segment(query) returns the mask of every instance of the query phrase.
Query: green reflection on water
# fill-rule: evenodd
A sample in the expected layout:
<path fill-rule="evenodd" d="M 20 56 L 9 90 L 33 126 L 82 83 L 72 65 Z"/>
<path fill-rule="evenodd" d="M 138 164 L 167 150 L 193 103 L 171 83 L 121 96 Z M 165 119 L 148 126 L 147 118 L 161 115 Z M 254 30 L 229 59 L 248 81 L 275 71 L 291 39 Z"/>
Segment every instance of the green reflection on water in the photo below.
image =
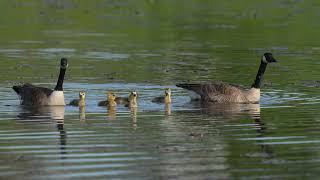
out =
<path fill-rule="evenodd" d="M 90 153 L 113 152 L 142 151 L 156 160 L 134 161 L 137 172 L 147 173 L 151 177 L 170 177 L 185 176 L 199 178 L 210 177 L 214 174 L 224 178 L 268 175 L 272 174 L 286 177 L 289 174 L 317 176 L 318 164 L 317 144 L 318 134 L 318 88 L 311 85 L 319 79 L 318 65 L 319 53 L 318 21 L 320 1 L 275 1 L 265 0 L 257 2 L 252 0 L 238 1 L 214 1 L 180 0 L 94 1 L 58 1 L 0 1 L 1 16 L 0 21 L 0 84 L 5 87 L 20 82 L 49 83 L 54 86 L 57 76 L 60 57 L 69 57 L 70 63 L 65 83 L 101 84 L 108 83 L 130 83 L 171 85 L 183 81 L 190 81 L 194 82 L 220 80 L 249 86 L 253 82 L 261 55 L 267 51 L 273 52 L 280 63 L 268 67 L 264 78 L 263 97 L 263 106 L 260 120 L 247 113 L 229 112 L 219 110 L 212 112 L 194 110 L 190 112 L 177 112 L 174 106 L 171 117 L 164 117 L 163 112 L 139 112 L 136 118 L 137 123 L 132 123 L 128 111 L 121 112 L 114 122 L 109 120 L 105 113 L 85 114 L 88 121 L 79 123 L 78 115 L 69 115 L 78 111 L 68 109 L 65 123 L 66 139 L 61 138 L 55 121 L 45 122 L 51 125 L 37 125 L 16 120 L 16 112 L 8 113 L 1 109 L 1 131 L 13 130 L 13 134 L 22 130 L 33 133 L 49 131 L 56 134 L 50 142 L 43 138 L 40 143 L 59 146 L 61 142 L 71 145 L 87 144 L 118 144 L 127 146 L 113 149 L 83 148 Z M 22 152 L 22 157 L 2 155 L 0 160 L 28 175 L 28 160 Z M 39 143 L 39 141 L 30 139 L 26 141 L 1 141 L 1 147 Z M 298 137 L 294 139 L 248 140 L 238 140 L 242 138 L 263 138 L 266 137 Z M 15 99 L 14 93 L 7 89 L 0 94 L 2 99 Z M 273 145 L 267 143 L 305 141 L 294 145 Z M 189 137 L 193 132 L 204 133 L 204 137 Z M 97 137 L 80 137 L 87 134 L 97 135 Z M 66 88 L 70 95 L 75 89 Z M 307 81 L 310 85 L 306 86 L 300 81 Z M 177 90 L 177 96 L 186 95 Z M 68 136 L 76 130 L 75 134 L 80 136 Z M 31 158 L 31 164 L 39 160 Z M 150 95 L 158 94 L 162 89 L 158 88 L 156 93 Z M 41 165 L 36 165 L 42 173 Z M 302 105 L 310 102 L 315 104 Z M 101 94 L 106 90 L 101 88 Z M 47 172 L 53 174 L 62 172 Z M 184 169 L 188 163 L 192 164 Z"/>

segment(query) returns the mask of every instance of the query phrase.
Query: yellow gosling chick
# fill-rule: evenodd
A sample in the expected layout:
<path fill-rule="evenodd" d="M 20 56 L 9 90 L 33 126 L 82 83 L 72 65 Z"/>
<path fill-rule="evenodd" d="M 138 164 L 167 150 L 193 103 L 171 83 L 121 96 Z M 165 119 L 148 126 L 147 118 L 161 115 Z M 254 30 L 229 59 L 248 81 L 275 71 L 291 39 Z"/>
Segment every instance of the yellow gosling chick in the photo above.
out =
<path fill-rule="evenodd" d="M 125 105 L 127 107 L 138 107 L 137 98 L 138 95 L 136 91 L 132 91 L 134 92 L 131 92 L 128 99 L 129 99 L 128 103 L 127 101 Z"/>
<path fill-rule="evenodd" d="M 104 101 L 100 101 L 98 104 L 98 106 L 116 106 L 117 104 L 115 100 L 116 99 L 116 95 L 115 94 L 111 92 L 107 92 L 107 100 Z"/>
<path fill-rule="evenodd" d="M 69 105 L 76 106 L 85 106 L 85 97 L 86 95 L 84 91 L 80 91 L 79 94 L 79 99 L 73 99 L 69 104 Z"/>
<path fill-rule="evenodd" d="M 166 89 L 165 90 L 165 94 L 164 96 L 156 97 L 152 99 L 152 102 L 157 103 L 164 103 L 168 104 L 171 103 L 171 90 L 172 89 L 168 88 Z"/>

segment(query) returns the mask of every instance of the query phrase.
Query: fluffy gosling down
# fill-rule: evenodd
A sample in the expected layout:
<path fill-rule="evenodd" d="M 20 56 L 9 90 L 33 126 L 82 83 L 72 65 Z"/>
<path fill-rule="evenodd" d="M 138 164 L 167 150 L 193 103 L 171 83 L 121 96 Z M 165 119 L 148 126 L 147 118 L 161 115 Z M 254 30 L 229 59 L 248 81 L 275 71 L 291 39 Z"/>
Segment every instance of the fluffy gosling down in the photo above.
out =
<path fill-rule="evenodd" d="M 79 94 L 79 99 L 73 99 L 69 104 L 69 105 L 76 106 L 85 106 L 85 96 L 86 96 L 84 91 L 80 91 Z"/>
<path fill-rule="evenodd" d="M 130 93 L 129 98 L 129 102 L 126 104 L 124 105 L 127 107 L 138 107 L 137 98 L 138 95 L 136 91 L 134 91 Z"/>
<path fill-rule="evenodd" d="M 116 95 L 112 92 L 107 92 L 107 100 L 103 101 L 100 101 L 98 104 L 98 106 L 116 106 L 117 104 L 115 100 L 116 99 Z"/>
<path fill-rule="evenodd" d="M 138 95 L 136 91 L 132 91 L 131 93 L 130 91 L 129 97 L 116 97 L 115 101 L 116 101 L 117 104 L 120 104 L 125 106 L 126 107 L 137 107 L 137 97 Z"/>
<path fill-rule="evenodd" d="M 168 104 L 171 103 L 171 90 L 172 89 L 169 88 L 165 89 L 164 96 L 156 97 L 152 99 L 152 102 L 157 103 L 164 103 Z"/>
<path fill-rule="evenodd" d="M 65 73 L 68 66 L 68 62 L 66 58 L 62 58 L 60 62 L 60 71 L 56 86 L 55 86 L 54 90 L 43 87 L 34 86 L 34 85 L 27 83 L 23 85 L 18 86 L 14 86 L 12 87 L 15 92 L 20 96 L 21 100 L 21 105 L 34 106 L 45 106 L 50 105 L 48 106 L 59 105 L 65 105 L 64 94 L 63 89 L 63 85 Z"/>
<path fill-rule="evenodd" d="M 188 90 L 191 98 L 191 100 L 200 100 L 203 102 L 227 103 L 259 103 L 260 99 L 260 92 L 261 82 L 267 66 L 270 63 L 278 62 L 271 53 L 265 53 L 261 58 L 259 69 L 256 76 L 255 80 L 250 89 L 243 89 L 236 85 L 225 83 L 217 82 L 219 83 L 197 84 L 178 84 L 175 86 Z"/>

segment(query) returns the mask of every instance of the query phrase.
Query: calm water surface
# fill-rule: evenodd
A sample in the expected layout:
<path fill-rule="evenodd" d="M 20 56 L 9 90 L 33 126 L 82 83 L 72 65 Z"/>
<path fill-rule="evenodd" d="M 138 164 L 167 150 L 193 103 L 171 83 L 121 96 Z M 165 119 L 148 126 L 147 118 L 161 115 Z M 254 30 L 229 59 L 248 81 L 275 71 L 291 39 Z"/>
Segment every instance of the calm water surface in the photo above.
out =
<path fill-rule="evenodd" d="M 0 31 L 2 35 L 0 44 L 0 179 L 202 179 L 299 179 L 303 177 L 313 179 L 320 175 L 320 111 L 319 78 L 320 40 L 318 33 L 319 25 L 318 20 L 320 4 L 316 2 L 294 1 L 249 1 L 244 2 L 222 1 L 199 2 L 195 1 L 101 1 L 90 2 L 60 1 L 1 1 Z M 267 51 L 273 52 L 279 63 L 268 66 L 264 80 L 261 103 L 244 105 L 234 104 L 206 106 L 190 103 L 186 92 L 174 86 L 178 82 L 205 82 L 218 80 L 250 86 L 254 79 L 259 63 L 260 56 Z M 78 97 L 79 90 L 87 91 L 87 106 L 82 108 L 67 106 L 36 109 L 19 106 L 19 99 L 10 86 L 23 82 L 29 82 L 48 87 L 54 87 L 58 73 L 58 64 L 61 57 L 70 58 L 64 86 L 66 102 Z M 106 90 L 113 90 L 120 96 L 126 96 L 132 89 L 139 92 L 139 108 L 131 109 L 119 106 L 115 109 L 97 107 L 97 102 L 106 98 Z M 161 94 L 166 87 L 172 88 L 173 102 L 170 106 L 152 103 L 150 99 Z"/>

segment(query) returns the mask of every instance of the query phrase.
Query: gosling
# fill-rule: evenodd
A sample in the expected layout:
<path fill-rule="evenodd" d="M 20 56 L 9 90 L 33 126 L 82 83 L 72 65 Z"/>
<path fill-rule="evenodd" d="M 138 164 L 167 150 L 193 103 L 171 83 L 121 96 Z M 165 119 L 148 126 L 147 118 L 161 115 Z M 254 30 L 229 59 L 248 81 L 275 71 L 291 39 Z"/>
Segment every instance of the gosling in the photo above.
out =
<path fill-rule="evenodd" d="M 138 93 L 136 91 L 132 91 L 131 93 L 130 91 L 129 97 L 117 97 L 115 101 L 118 103 L 116 104 L 121 104 L 125 106 L 126 107 L 137 107 L 137 103 L 138 105 L 137 101 Z"/>
<path fill-rule="evenodd" d="M 116 100 L 115 102 L 116 96 L 113 92 L 107 92 L 107 100 L 103 101 L 100 101 L 98 104 L 98 106 L 107 106 L 111 107 L 109 106 L 113 107 L 117 105 Z"/>
<path fill-rule="evenodd" d="M 171 102 L 171 90 L 172 89 L 169 88 L 165 89 L 165 91 L 164 96 L 156 97 L 152 99 L 152 102 L 157 103 L 161 103 L 170 104 Z"/>
<path fill-rule="evenodd" d="M 134 107 L 138 107 L 137 98 L 138 95 L 136 91 L 132 91 L 134 92 L 131 92 L 129 96 L 128 101 L 124 102 L 125 107 L 130 107 L 130 108 Z"/>
<path fill-rule="evenodd" d="M 84 91 L 80 91 L 79 94 L 79 99 L 74 99 L 68 104 L 74 106 L 80 106 L 78 107 L 85 106 L 85 96 L 86 96 Z"/>

